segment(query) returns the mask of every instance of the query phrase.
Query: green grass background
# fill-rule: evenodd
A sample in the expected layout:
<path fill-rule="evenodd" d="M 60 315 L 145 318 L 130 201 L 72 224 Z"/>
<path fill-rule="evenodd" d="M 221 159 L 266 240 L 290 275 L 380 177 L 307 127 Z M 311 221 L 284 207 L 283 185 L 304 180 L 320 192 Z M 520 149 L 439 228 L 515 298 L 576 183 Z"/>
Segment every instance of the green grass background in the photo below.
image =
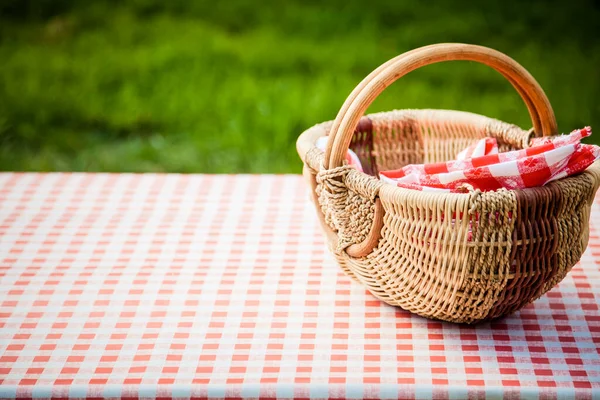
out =
<path fill-rule="evenodd" d="M 363 77 L 389 58 L 416 47 L 437 42 L 466 42 L 486 45 L 507 53 L 525 66 L 538 80 L 552 101 L 562 133 L 587 125 L 600 127 L 600 5 L 591 1 L 548 2 L 392 1 L 250 1 L 210 2 L 186 0 L 77 1 L 73 0 L 5 0 L 0 3 L 0 170 L 81 171 L 157 171 L 218 173 L 265 172 L 301 172 L 294 145 L 296 137 L 312 124 L 334 118 L 345 98 Z M 509 84 L 493 71 L 475 63 L 456 62 L 430 66 L 411 73 L 390 87 L 373 105 L 369 112 L 399 108 L 445 108 L 476 112 L 529 127 L 527 110 Z"/>

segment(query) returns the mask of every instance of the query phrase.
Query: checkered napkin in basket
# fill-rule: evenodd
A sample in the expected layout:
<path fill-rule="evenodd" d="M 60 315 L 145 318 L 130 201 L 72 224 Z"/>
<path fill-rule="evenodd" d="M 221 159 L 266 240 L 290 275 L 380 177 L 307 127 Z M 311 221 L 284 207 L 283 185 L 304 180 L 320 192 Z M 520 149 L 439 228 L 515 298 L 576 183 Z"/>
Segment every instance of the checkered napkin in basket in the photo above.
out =
<path fill-rule="evenodd" d="M 398 170 L 380 172 L 380 179 L 402 187 L 426 191 L 463 192 L 471 190 L 492 191 L 500 188 L 515 189 L 542 186 L 551 181 L 579 173 L 600 158 L 600 147 L 581 143 L 581 139 L 591 135 L 591 128 L 587 127 L 565 135 L 549 138 L 537 138 L 533 140 L 531 146 L 525 149 L 501 153 L 494 138 L 485 138 L 461 152 L 454 161 L 426 164 L 410 164 Z"/>
<path fill-rule="evenodd" d="M 497 153 L 497 144 L 488 142 L 496 140 L 488 137 L 458 155 L 466 158 L 471 154 L 471 158 L 458 159 L 453 161 L 427 164 L 410 164 L 398 170 L 380 172 L 381 179 L 402 187 L 423 190 L 454 192 L 465 192 L 471 190 L 492 191 L 500 188 L 515 189 L 542 186 L 551 181 L 582 172 L 595 161 L 600 158 L 600 147 L 581 143 L 581 139 L 591 135 L 591 128 L 587 127 L 566 135 L 549 138 L 534 139 L 531 146 L 525 149 L 501 153 Z M 484 155 L 480 155 L 483 150 Z"/>
<path fill-rule="evenodd" d="M 581 139 L 591 135 L 591 127 L 586 127 L 564 135 L 548 138 L 534 138 L 529 148 L 499 154 L 496 139 L 488 137 L 481 140 L 461 151 L 453 161 L 425 164 L 411 164 L 397 170 L 383 171 L 379 174 L 382 180 L 401 187 L 424 191 L 465 192 L 472 190 L 490 191 L 501 188 L 514 189 L 542 186 L 551 181 L 582 172 L 600 157 L 600 147 L 581 143 Z M 346 156 L 347 163 L 362 171 L 361 161 L 351 149 Z M 324 150 L 327 142 L 327 137 L 321 137 L 316 143 L 318 147 Z"/>
<path fill-rule="evenodd" d="M 445 162 L 425 164 L 411 164 L 397 170 L 381 171 L 379 175 L 382 180 L 401 187 L 424 191 L 459 192 L 467 192 L 471 190 L 492 191 L 500 188 L 515 189 L 542 186 L 551 181 L 582 172 L 600 157 L 600 147 L 581 143 L 581 139 L 591 135 L 591 127 L 586 127 L 564 135 L 548 138 L 534 138 L 530 147 L 521 150 L 499 153 L 496 139 L 487 137 L 466 148 L 458 154 L 456 160 Z M 357 155 L 349 149 L 346 156 L 347 163 L 362 171 L 361 163 Z M 327 137 L 320 137 L 316 144 L 322 151 L 326 148 Z"/>

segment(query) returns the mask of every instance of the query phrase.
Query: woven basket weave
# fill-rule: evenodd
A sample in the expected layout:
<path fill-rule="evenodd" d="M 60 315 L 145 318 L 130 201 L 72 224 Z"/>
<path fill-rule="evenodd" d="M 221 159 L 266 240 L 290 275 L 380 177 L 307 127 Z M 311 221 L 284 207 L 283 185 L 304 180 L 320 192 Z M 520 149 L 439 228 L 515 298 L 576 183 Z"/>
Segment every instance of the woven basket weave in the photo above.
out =
<path fill-rule="evenodd" d="M 467 323 L 496 318 L 514 312 L 537 298 L 561 281 L 580 258 L 588 243 L 590 209 L 600 181 L 600 168 L 597 162 L 581 174 L 555 181 L 543 187 L 520 190 L 499 190 L 491 192 L 435 193 L 400 188 L 376 179 L 379 170 L 397 169 L 409 164 L 452 160 L 463 148 L 486 136 L 496 137 L 501 151 L 525 148 L 536 134 L 557 135 L 555 116 L 545 94 L 531 75 L 512 59 L 496 51 L 484 47 L 460 44 L 441 44 L 420 48 L 399 56 L 382 65 L 361 82 L 347 99 L 335 120 L 314 126 L 299 136 L 297 147 L 330 248 L 344 272 L 366 286 L 371 293 L 383 301 L 428 318 Z M 527 130 L 490 118 L 466 112 L 439 110 L 401 110 L 363 116 L 369 105 L 384 89 L 401 76 L 423 65 L 450 60 L 472 60 L 489 65 L 506 77 L 519 93 L 528 107 L 534 128 Z M 362 161 L 364 173 L 345 164 L 345 153 L 351 147 Z M 323 152 L 315 146 L 316 139 L 329 135 L 327 150 Z"/>

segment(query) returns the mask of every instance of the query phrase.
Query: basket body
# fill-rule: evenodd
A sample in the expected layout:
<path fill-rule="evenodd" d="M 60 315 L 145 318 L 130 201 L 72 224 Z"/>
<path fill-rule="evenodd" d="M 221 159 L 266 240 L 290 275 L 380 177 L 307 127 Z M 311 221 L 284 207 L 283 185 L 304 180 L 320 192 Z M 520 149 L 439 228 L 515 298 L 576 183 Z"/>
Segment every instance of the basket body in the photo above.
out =
<path fill-rule="evenodd" d="M 298 140 L 298 148 L 305 165 L 305 175 L 313 191 L 313 197 L 329 240 L 329 246 L 345 273 L 365 285 L 372 294 L 385 302 L 425 317 L 455 322 L 472 323 L 509 314 L 528 304 L 560 282 L 580 258 L 588 243 L 590 209 L 600 181 L 600 168 L 596 163 L 581 174 L 556 181 L 543 187 L 520 190 L 499 190 L 494 192 L 436 193 L 405 189 L 381 182 L 376 177 L 379 170 L 396 169 L 411 163 L 424 163 L 451 160 L 463 148 L 486 136 L 496 137 L 501 152 L 528 146 L 531 133 L 513 125 L 472 113 L 440 110 L 402 110 L 364 116 L 354 134 L 351 147 L 361 158 L 365 174 L 347 166 L 331 169 L 322 169 L 324 154 L 313 145 L 319 136 L 327 135 L 330 123 L 320 124 L 306 131 Z M 380 238 L 372 250 L 359 257 L 349 256 L 347 248 L 364 240 L 373 224 L 376 197 L 381 202 L 384 212 Z"/>

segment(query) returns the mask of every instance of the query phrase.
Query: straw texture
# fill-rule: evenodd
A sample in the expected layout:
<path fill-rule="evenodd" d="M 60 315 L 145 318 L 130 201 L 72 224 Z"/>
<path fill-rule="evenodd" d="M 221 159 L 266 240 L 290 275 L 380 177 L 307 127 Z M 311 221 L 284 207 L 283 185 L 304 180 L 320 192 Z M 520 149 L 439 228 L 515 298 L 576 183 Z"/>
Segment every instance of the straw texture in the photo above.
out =
<path fill-rule="evenodd" d="M 528 145 L 533 132 L 504 122 L 467 112 L 440 110 L 403 110 L 368 115 L 361 119 L 352 136 L 351 147 L 361 159 L 365 174 L 345 165 L 325 169 L 326 155 L 315 146 L 316 138 L 329 134 L 333 123 L 318 124 L 301 135 L 297 143 L 298 151 L 305 164 L 305 175 L 313 191 L 313 197 L 332 251 L 343 270 L 381 300 L 426 317 L 455 322 L 470 323 L 499 317 L 515 311 L 539 297 L 559 282 L 580 258 L 587 245 L 589 230 L 588 225 L 591 205 L 600 181 L 600 168 L 596 162 L 582 174 L 555 181 L 543 187 L 520 190 L 499 190 L 494 192 L 448 193 L 432 193 L 399 188 L 374 178 L 379 170 L 396 169 L 411 163 L 424 163 L 452 160 L 461 149 L 486 136 L 496 137 L 502 151 L 519 149 Z M 377 201 L 382 206 L 381 224 L 378 224 Z M 373 240 L 373 245 L 364 247 L 365 240 Z"/>

